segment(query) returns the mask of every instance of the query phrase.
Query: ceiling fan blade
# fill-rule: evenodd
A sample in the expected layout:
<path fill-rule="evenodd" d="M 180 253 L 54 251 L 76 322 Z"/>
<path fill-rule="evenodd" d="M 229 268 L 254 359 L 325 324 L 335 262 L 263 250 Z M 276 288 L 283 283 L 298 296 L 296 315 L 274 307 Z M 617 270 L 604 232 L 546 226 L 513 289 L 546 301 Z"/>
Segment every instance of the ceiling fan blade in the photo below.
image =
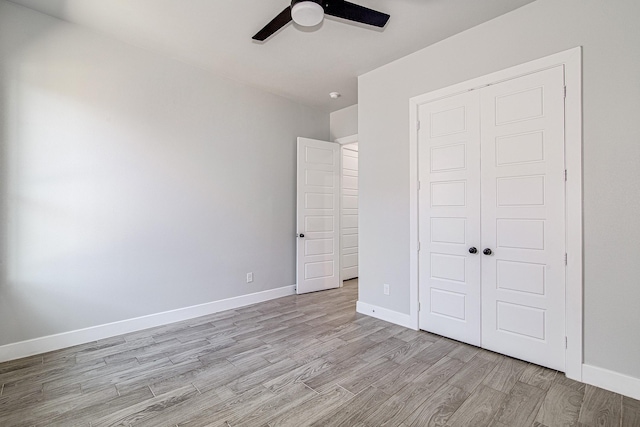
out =
<path fill-rule="evenodd" d="M 291 11 L 291 7 L 289 6 L 278 15 L 262 29 L 256 34 L 251 38 L 259 41 L 264 41 L 287 24 L 292 21 Z"/>
<path fill-rule="evenodd" d="M 390 18 L 390 15 L 380 12 L 355 4 L 342 0 L 325 0 L 325 13 L 329 15 L 378 27 L 384 27 Z"/>

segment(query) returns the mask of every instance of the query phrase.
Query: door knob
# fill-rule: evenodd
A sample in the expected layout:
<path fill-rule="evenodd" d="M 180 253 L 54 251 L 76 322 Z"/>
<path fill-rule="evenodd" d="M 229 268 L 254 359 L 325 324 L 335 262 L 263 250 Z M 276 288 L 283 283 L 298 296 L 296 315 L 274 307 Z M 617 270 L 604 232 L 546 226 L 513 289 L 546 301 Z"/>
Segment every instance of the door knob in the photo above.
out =
<path fill-rule="evenodd" d="M 492 254 L 492 250 L 488 248 L 487 248 L 483 250 L 483 254 L 486 255 L 490 255 Z"/>
<path fill-rule="evenodd" d="M 304 234 L 300 233 L 302 234 L 298 234 L 298 237 L 303 238 L 305 237 Z"/>
<path fill-rule="evenodd" d="M 474 254 L 478 253 L 477 252 L 477 249 L 475 247 L 471 247 L 470 249 L 469 247 L 469 253 Z"/>

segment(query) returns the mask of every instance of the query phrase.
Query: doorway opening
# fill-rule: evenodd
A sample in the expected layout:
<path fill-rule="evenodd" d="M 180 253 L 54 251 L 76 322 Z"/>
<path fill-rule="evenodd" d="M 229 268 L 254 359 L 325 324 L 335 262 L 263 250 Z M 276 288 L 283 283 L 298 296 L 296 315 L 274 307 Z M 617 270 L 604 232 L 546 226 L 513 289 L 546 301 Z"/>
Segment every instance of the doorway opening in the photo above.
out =
<path fill-rule="evenodd" d="M 340 258 L 341 270 L 341 281 L 346 281 L 358 278 L 358 142 L 350 142 L 341 145 L 341 183 L 340 244 L 341 254 Z"/>
<path fill-rule="evenodd" d="M 430 199 L 428 206 L 421 206 L 420 188 L 426 184 L 420 180 L 421 172 L 419 141 L 420 137 L 420 106 L 484 88 L 496 87 L 501 84 L 548 70 L 561 68 L 564 79 L 563 97 L 564 109 L 564 137 L 565 193 L 560 203 L 564 204 L 564 236 L 558 236 L 563 240 L 566 255 L 562 259 L 563 274 L 566 285 L 566 295 L 563 314 L 565 318 L 563 352 L 566 377 L 581 381 L 582 376 L 582 147 L 581 98 L 581 47 L 570 50 L 419 96 L 410 100 L 410 291 L 411 295 L 410 308 L 411 327 L 419 329 L 421 310 L 432 310 L 431 306 L 423 304 L 426 300 L 419 284 L 434 276 L 429 268 L 423 269 L 425 261 L 421 261 L 421 250 L 435 240 L 423 235 L 430 240 L 425 242 L 421 241 L 421 212 L 428 211 L 433 204 L 457 204 L 450 194 L 440 192 L 445 189 L 461 189 L 462 185 L 459 180 L 452 184 L 439 186 L 436 190 L 436 200 Z M 507 189 L 494 184 L 492 190 L 501 191 Z M 504 222 L 500 225 L 522 225 L 525 223 Z M 447 267 L 451 267 L 456 259 L 449 257 Z M 500 205 L 494 201 L 490 203 L 492 210 Z M 437 295 L 449 297 L 455 296 L 450 292 Z M 461 110 L 446 110 L 449 116 Z M 497 161 L 494 155 L 489 161 L 493 166 Z M 493 289 L 500 285 L 487 280 Z M 454 153 L 461 147 L 452 147 L 449 154 Z M 502 303 L 497 309 L 512 308 Z M 524 91 L 520 94 L 532 94 L 536 89 L 532 91 Z M 431 120 L 434 115 L 429 115 L 422 120 Z M 487 143 L 495 148 L 496 140 Z M 501 121 L 494 118 L 492 126 Z M 508 98 L 502 98 L 500 102 L 509 102 Z M 509 184 L 514 182 L 503 181 L 499 184 Z M 542 315 L 531 310 L 529 314 Z M 479 256 L 492 256 L 490 252 Z M 519 103 L 511 106 L 519 109 Z M 421 189 L 429 193 L 431 188 Z M 438 131 L 431 134 L 438 137 Z M 532 179 L 535 173 L 527 175 Z M 447 153 L 440 151 L 437 156 Z M 441 123 L 452 124 L 446 120 Z M 495 104 L 491 109 L 496 112 Z M 478 247 L 484 253 L 484 247 Z"/>

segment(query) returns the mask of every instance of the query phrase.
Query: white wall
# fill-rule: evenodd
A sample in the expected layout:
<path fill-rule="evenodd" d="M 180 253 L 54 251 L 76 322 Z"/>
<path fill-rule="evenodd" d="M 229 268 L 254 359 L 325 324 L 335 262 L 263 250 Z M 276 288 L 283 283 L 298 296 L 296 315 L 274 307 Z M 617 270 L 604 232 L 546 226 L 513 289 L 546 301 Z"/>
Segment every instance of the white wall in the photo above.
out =
<path fill-rule="evenodd" d="M 330 141 L 334 141 L 339 138 L 354 135 L 358 133 L 358 104 L 353 105 L 336 111 L 330 114 Z"/>
<path fill-rule="evenodd" d="M 585 276 L 584 351 L 585 363 L 640 379 L 640 311 L 637 306 L 640 299 L 640 220 L 640 89 L 640 25 L 640 3 L 636 0 L 540 0 L 359 77 L 359 135 L 361 143 L 360 188 L 360 301 L 402 313 L 409 314 L 409 98 L 574 47 L 583 45 L 584 191 L 584 272 Z M 383 296 L 383 283 L 391 284 L 391 296 Z"/>
<path fill-rule="evenodd" d="M 329 136 L 329 114 L 212 75 L 206 72 L 93 33 L 78 27 L 0 0 L 0 99 L 1 221 L 0 345 L 295 284 L 295 167 L 297 135 L 326 140 Z M 255 282 L 246 284 L 246 272 L 254 272 Z"/>

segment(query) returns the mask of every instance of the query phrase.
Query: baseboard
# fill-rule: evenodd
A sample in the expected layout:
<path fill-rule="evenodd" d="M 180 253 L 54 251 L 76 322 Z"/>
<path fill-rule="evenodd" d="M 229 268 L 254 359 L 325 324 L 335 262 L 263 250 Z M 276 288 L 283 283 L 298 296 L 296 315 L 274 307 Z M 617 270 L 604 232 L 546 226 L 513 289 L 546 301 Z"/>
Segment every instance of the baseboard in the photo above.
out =
<path fill-rule="evenodd" d="M 356 307 L 356 312 L 367 315 L 395 324 L 409 328 L 411 328 L 411 319 L 409 315 L 373 305 L 358 301 Z"/>
<path fill-rule="evenodd" d="M 592 385 L 614 392 L 630 397 L 634 399 L 640 400 L 640 378 L 631 377 L 620 373 L 597 367 L 591 365 L 583 364 L 582 371 L 582 378 L 583 382 Z"/>
<path fill-rule="evenodd" d="M 0 362 L 8 361 L 78 345 L 137 331 L 203 316 L 295 294 L 295 285 L 283 287 L 188 307 L 125 320 L 87 328 L 0 346 Z"/>

